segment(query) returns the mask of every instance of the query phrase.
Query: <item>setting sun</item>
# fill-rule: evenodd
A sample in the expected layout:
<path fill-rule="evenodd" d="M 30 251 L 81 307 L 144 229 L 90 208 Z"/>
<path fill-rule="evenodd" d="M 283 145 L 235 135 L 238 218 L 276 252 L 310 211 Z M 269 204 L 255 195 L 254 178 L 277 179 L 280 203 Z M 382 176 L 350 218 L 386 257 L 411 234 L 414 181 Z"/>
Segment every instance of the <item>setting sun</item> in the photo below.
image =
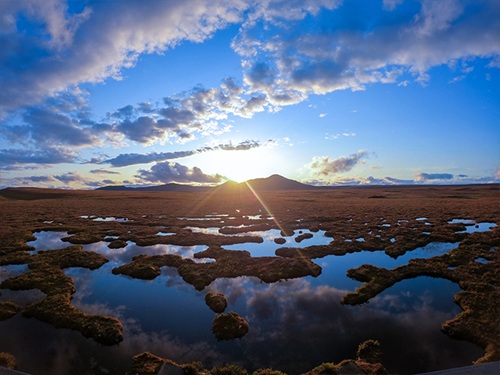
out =
<path fill-rule="evenodd" d="M 192 159 L 205 171 L 213 171 L 233 181 L 240 182 L 255 178 L 266 177 L 274 173 L 277 164 L 283 164 L 282 158 L 277 149 L 270 147 L 261 147 L 243 152 L 239 151 L 218 151 L 207 154 L 199 155 L 196 159 Z"/>

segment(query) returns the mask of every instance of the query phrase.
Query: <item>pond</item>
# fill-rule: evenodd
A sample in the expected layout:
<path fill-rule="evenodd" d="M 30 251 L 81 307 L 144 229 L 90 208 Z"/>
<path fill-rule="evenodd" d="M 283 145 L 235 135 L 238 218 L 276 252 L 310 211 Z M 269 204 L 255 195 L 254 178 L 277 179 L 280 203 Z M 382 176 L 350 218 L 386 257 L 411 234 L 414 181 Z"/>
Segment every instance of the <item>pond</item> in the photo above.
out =
<path fill-rule="evenodd" d="M 357 306 L 341 305 L 339 301 L 346 292 L 362 284 L 346 277 L 347 270 L 367 263 L 382 267 L 393 268 L 406 263 L 413 257 L 429 257 L 442 254 L 456 247 L 454 243 L 434 243 L 407 253 L 396 259 L 390 258 L 382 251 L 352 253 L 341 256 L 330 256 L 313 260 L 324 269 L 319 277 L 308 277 L 266 284 L 253 277 L 241 277 L 216 280 L 201 292 L 184 282 L 175 269 L 164 267 L 160 276 L 150 282 L 111 274 L 112 269 L 130 261 L 133 256 L 141 254 L 175 254 L 192 259 L 194 253 L 205 250 L 207 246 L 188 246 L 159 245 L 142 247 L 130 242 L 123 249 L 109 249 L 105 241 L 83 246 L 85 250 L 103 254 L 111 261 L 95 271 L 78 268 L 65 269 L 66 274 L 74 279 L 77 292 L 73 296 L 72 304 L 86 312 L 118 317 L 124 326 L 124 340 L 117 346 L 107 347 L 85 338 L 78 332 L 55 328 L 43 322 L 18 316 L 0 323 L 0 351 L 8 351 L 16 356 L 19 370 L 35 374 L 94 374 L 125 373 L 133 355 L 146 351 L 180 362 L 202 361 L 206 368 L 223 363 L 239 363 L 249 370 L 270 367 L 284 371 L 291 375 L 307 371 L 320 364 L 354 357 L 359 344 L 368 339 L 380 340 L 384 354 L 383 361 L 390 373 L 415 373 L 468 365 L 482 354 L 482 349 L 467 342 L 451 339 L 439 331 L 442 323 L 458 314 L 460 309 L 453 301 L 453 295 L 459 291 L 458 285 L 446 280 L 423 277 L 399 282 L 365 304 Z M 205 305 L 204 297 L 207 291 L 222 292 L 228 300 L 228 311 L 235 311 L 248 321 L 251 330 L 242 339 L 219 343 L 210 330 L 214 313 Z M 303 247 L 333 241 L 322 232 L 310 233 L 314 236 L 299 243 L 289 236 L 285 245 L 276 245 L 272 240 L 280 236 L 279 231 L 251 232 L 264 238 L 263 244 L 248 243 L 229 246 L 224 248 L 250 251 L 253 256 L 274 255 L 274 250 L 281 246 Z M 37 240 L 29 243 L 36 250 L 63 248 L 70 245 L 60 239 L 67 236 L 67 232 L 37 232 Z M 44 296 L 38 292 L 13 292 L 1 290 L 0 300 L 7 299 L 13 294 L 26 301 L 34 301 Z M 26 266 L 1 267 L 0 279 L 26 271 Z"/>

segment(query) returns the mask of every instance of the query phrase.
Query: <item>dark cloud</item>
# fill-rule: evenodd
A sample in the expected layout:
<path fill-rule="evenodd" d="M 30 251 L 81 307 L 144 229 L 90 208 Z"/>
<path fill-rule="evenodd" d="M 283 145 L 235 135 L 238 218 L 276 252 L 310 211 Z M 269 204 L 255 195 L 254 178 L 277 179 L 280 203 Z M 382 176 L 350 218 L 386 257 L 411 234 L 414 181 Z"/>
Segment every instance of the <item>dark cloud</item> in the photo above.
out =
<path fill-rule="evenodd" d="M 110 164 L 114 167 L 120 167 L 138 164 L 144 164 L 186 157 L 205 152 L 220 150 L 231 151 L 244 151 L 263 146 L 260 141 L 253 140 L 248 140 L 235 144 L 231 143 L 205 147 L 200 149 L 183 151 L 168 152 L 141 154 L 135 153 L 121 154 L 113 158 L 102 160 L 95 160 L 99 164 Z"/>
<path fill-rule="evenodd" d="M 111 174 L 115 175 L 120 174 L 119 172 L 106 170 L 104 169 L 93 169 L 95 170 L 91 170 L 90 173 L 97 174 Z"/>
<path fill-rule="evenodd" d="M 57 146 L 65 146 L 80 147 L 92 145 L 98 143 L 99 139 L 93 135 L 91 128 L 87 126 L 82 126 L 79 119 L 74 119 L 65 114 L 58 113 L 57 108 L 38 108 L 32 107 L 24 111 L 23 115 L 24 125 L 10 125 L 4 126 L 3 132 L 6 138 L 13 142 L 25 144 L 30 142 L 38 147 Z"/>
<path fill-rule="evenodd" d="M 218 146 L 215 147 L 215 149 L 219 149 L 227 151 L 243 151 L 248 150 L 262 146 L 261 145 L 260 141 L 248 140 L 235 145 L 231 144 L 233 143 L 226 144 L 222 144 Z"/>
<path fill-rule="evenodd" d="M 268 104 L 268 100 L 266 95 L 257 95 L 249 98 L 239 110 L 238 113 L 239 116 L 251 118 L 253 115 L 255 113 L 264 111 Z"/>
<path fill-rule="evenodd" d="M 164 121 L 160 122 L 159 126 L 164 129 L 179 129 L 181 125 L 187 126 L 197 118 L 194 112 L 188 109 L 180 108 L 169 107 L 165 107 L 158 112 L 164 117 Z M 191 103 L 197 105 L 197 111 L 203 113 L 206 109 L 206 104 L 201 104 L 201 102 L 196 103 Z"/>
<path fill-rule="evenodd" d="M 245 82 L 253 88 L 258 90 L 265 89 L 273 85 L 276 78 L 276 73 L 274 69 L 268 64 L 264 62 L 260 61 L 253 64 L 248 70 L 245 76 Z"/>
<path fill-rule="evenodd" d="M 454 175 L 449 173 L 420 173 L 415 176 L 415 181 L 418 182 L 432 180 L 450 180 L 454 179 Z"/>
<path fill-rule="evenodd" d="M 75 172 L 69 172 L 62 175 L 58 175 L 52 176 L 59 181 L 64 183 L 65 184 L 70 184 L 76 182 L 83 182 L 85 183 L 86 181 L 81 175 Z"/>
<path fill-rule="evenodd" d="M 228 113 L 236 112 L 241 105 L 241 98 L 233 96 L 242 91 L 236 89 L 234 81 L 225 79 L 220 88 L 206 89 L 198 87 L 177 97 L 163 97 L 164 106 L 153 107 L 148 103 L 141 103 L 135 108 L 130 105 L 115 112 L 112 117 L 122 120 L 112 126 L 115 133 L 122 134 L 136 142 L 145 144 L 176 137 L 180 140 L 188 140 L 194 137 L 194 133 L 210 134 L 225 131 L 224 126 L 220 121 L 228 117 Z"/>
<path fill-rule="evenodd" d="M 150 117 L 145 116 L 141 116 L 133 121 L 126 120 L 119 124 L 116 129 L 122 133 L 130 139 L 139 143 L 148 143 L 155 139 L 164 138 L 165 134 L 165 131 L 161 129 L 156 120 Z"/>
<path fill-rule="evenodd" d="M 91 145 L 96 141 L 89 129 L 82 128 L 74 121 L 68 117 L 60 114 L 40 109 L 33 109 L 25 113 L 24 119 L 32 128 L 30 133 L 32 138 L 39 144 L 59 144 L 73 146 L 86 146 Z"/>
<path fill-rule="evenodd" d="M 0 158 L 2 166 L 24 164 L 50 164 L 71 163 L 76 161 L 76 155 L 73 151 L 62 148 L 47 148 L 42 150 L 36 150 L 8 149 L 0 150 Z"/>
<path fill-rule="evenodd" d="M 122 119 L 126 119 L 131 117 L 134 113 L 134 108 L 132 105 L 128 105 L 126 106 L 121 108 L 110 115 L 113 117 L 114 117 Z"/>
<path fill-rule="evenodd" d="M 315 157 L 312 163 L 309 164 L 310 169 L 312 170 L 313 174 L 321 176 L 328 176 L 339 173 L 347 172 L 353 169 L 353 168 L 364 160 L 361 160 L 367 157 L 367 151 L 359 151 L 358 153 L 352 154 L 346 157 L 342 156 L 336 159 L 332 160 L 327 156 L 319 157 Z"/>
<path fill-rule="evenodd" d="M 80 188 L 91 187 L 93 188 L 106 185 L 128 184 L 131 181 L 116 181 L 109 179 L 105 179 L 101 181 L 93 180 L 77 172 L 71 172 L 58 175 L 39 175 L 18 177 L 2 181 L 6 183 L 6 186 L 15 186 L 24 185 L 42 187 L 55 188 L 60 187 L 62 182 L 66 188 Z M 102 173 L 103 169 L 98 172 L 91 172 L 94 173 Z M 104 171 L 105 175 L 110 171 Z M 120 174 L 116 172 L 110 172 L 114 174 Z"/>
<path fill-rule="evenodd" d="M 186 157 L 197 153 L 197 151 L 176 151 L 178 152 L 151 153 L 145 154 L 131 153 L 125 154 L 121 154 L 114 158 L 101 161 L 100 164 L 108 163 L 115 167 L 120 167 L 137 164 L 144 164 L 154 162 Z"/>
<path fill-rule="evenodd" d="M 17 179 L 17 180 L 24 184 L 27 184 L 31 182 L 36 183 L 44 183 L 55 182 L 56 180 L 51 176 L 28 176 Z"/>
<path fill-rule="evenodd" d="M 136 177 L 146 182 L 155 183 L 168 183 L 172 182 L 187 183 L 218 183 L 226 179 L 219 174 L 213 175 L 205 175 L 200 168 L 196 167 L 190 168 L 174 162 L 162 162 L 156 164 L 149 170 L 145 170 L 141 169 Z"/>

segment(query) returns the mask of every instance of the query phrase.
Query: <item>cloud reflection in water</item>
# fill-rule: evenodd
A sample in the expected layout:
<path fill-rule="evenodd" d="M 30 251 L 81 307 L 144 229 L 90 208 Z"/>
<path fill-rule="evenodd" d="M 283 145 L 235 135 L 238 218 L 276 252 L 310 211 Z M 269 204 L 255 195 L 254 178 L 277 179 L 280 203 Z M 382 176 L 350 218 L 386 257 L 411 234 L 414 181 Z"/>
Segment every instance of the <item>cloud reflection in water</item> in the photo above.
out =
<path fill-rule="evenodd" d="M 123 249 L 109 249 L 106 241 L 83 246 L 85 250 L 103 254 L 111 261 L 95 271 L 77 268 L 65 269 L 66 274 L 74 278 L 76 290 L 71 303 L 88 313 L 109 315 L 119 318 L 124 325 L 124 341 L 117 347 L 104 347 L 72 331 L 55 329 L 44 323 L 17 317 L 0 324 L 3 334 L 0 343 L 9 347 L 23 365 L 23 371 L 51 374 L 121 372 L 132 356 L 143 351 L 150 351 L 182 363 L 200 359 L 207 367 L 226 362 L 242 363 L 250 370 L 262 367 L 272 367 L 293 374 L 308 370 L 326 361 L 337 361 L 353 357 L 359 344 L 368 339 L 379 339 L 385 354 L 383 360 L 390 372 L 421 372 L 469 364 L 483 352 L 470 343 L 452 340 L 440 332 L 441 324 L 460 312 L 452 298 L 459 287 L 449 281 L 424 277 L 402 281 L 365 304 L 358 306 L 344 306 L 339 302 L 347 290 L 353 290 L 359 283 L 346 278 L 345 272 L 364 263 L 400 264 L 404 259 L 393 260 L 381 252 L 361 252 L 340 257 L 330 256 L 316 260 L 325 270 L 318 278 L 309 277 L 267 284 L 251 276 L 216 280 L 207 289 L 224 293 L 229 302 L 228 311 L 236 311 L 250 323 L 250 331 L 243 339 L 232 342 L 217 342 L 210 331 L 213 314 L 204 303 L 205 292 L 199 292 L 183 281 L 174 268 L 162 267 L 162 275 L 154 280 L 148 281 L 113 275 L 112 268 L 130 261 L 133 256 L 146 253 L 150 255 L 172 253 L 191 258 L 195 252 L 205 250 L 205 246 L 184 247 L 164 245 L 142 247 L 130 243 Z M 56 232 L 35 233 L 39 240 L 35 245 L 37 250 L 69 246 L 59 240 L 68 234 Z M 32 367 L 36 361 L 43 361 L 45 369 Z M 37 350 L 43 346 L 41 353 L 26 355 Z M 34 336 L 28 343 L 22 337 Z M 48 347 L 41 344 L 46 340 L 51 343 Z M 247 244 L 237 245 L 244 248 Z"/>

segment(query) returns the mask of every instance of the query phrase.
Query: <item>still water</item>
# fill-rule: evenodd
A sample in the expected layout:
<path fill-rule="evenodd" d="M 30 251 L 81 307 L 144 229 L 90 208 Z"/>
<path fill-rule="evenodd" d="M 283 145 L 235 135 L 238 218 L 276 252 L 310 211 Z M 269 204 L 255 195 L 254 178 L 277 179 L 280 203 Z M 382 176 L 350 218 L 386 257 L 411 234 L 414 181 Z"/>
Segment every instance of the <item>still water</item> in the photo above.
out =
<path fill-rule="evenodd" d="M 228 362 L 241 364 L 249 370 L 271 367 L 292 374 L 304 372 L 324 362 L 334 362 L 354 357 L 358 344 L 368 339 L 380 340 L 384 354 L 383 361 L 390 373 L 415 373 L 468 365 L 482 354 L 481 349 L 469 343 L 450 339 L 440 331 L 441 324 L 461 311 L 453 302 L 453 295 L 459 291 L 458 286 L 450 281 L 425 277 L 402 281 L 361 306 L 345 306 L 340 304 L 341 296 L 362 284 L 346 277 L 347 270 L 367 263 L 382 267 L 393 268 L 406 263 L 413 257 L 429 257 L 442 254 L 456 247 L 453 243 L 434 243 L 394 259 L 379 251 L 330 256 L 315 260 L 324 270 L 318 278 L 308 277 L 268 284 L 250 276 L 216 280 L 201 293 L 185 283 L 174 268 L 163 267 L 161 276 L 150 282 L 110 273 L 112 269 L 129 261 L 137 254 L 175 254 L 192 259 L 194 253 L 205 250 L 206 246 L 185 247 L 169 245 L 141 247 L 129 242 L 124 249 L 109 249 L 106 241 L 83 246 L 85 250 L 103 254 L 111 261 L 95 271 L 78 268 L 65 269 L 66 274 L 74 279 L 76 288 L 72 303 L 83 311 L 117 317 L 124 324 L 124 341 L 117 346 L 107 347 L 85 338 L 78 332 L 55 328 L 43 322 L 18 316 L 0 323 L 0 351 L 12 352 L 16 357 L 19 370 L 34 374 L 122 374 L 128 369 L 133 355 L 146 351 L 180 362 L 202 361 L 207 368 Z M 251 330 L 243 339 L 227 342 L 218 342 L 210 331 L 214 313 L 205 305 L 204 296 L 208 290 L 222 292 L 228 300 L 228 311 L 235 311 L 248 321 Z M 251 251 L 252 256 L 273 255 L 278 246 L 272 240 L 280 234 L 267 231 L 251 233 L 265 238 L 264 243 L 231 245 L 225 248 Z M 65 232 L 35 232 L 37 240 L 30 243 L 36 250 L 64 248 L 69 244 L 62 241 Z M 1 290 L 0 301 L 15 296 L 26 304 L 43 297 L 38 291 L 14 292 Z M 288 238 L 286 246 L 301 247 L 332 242 L 321 231 L 299 244 Z M 0 266 L 0 280 L 26 271 L 26 266 Z"/>

